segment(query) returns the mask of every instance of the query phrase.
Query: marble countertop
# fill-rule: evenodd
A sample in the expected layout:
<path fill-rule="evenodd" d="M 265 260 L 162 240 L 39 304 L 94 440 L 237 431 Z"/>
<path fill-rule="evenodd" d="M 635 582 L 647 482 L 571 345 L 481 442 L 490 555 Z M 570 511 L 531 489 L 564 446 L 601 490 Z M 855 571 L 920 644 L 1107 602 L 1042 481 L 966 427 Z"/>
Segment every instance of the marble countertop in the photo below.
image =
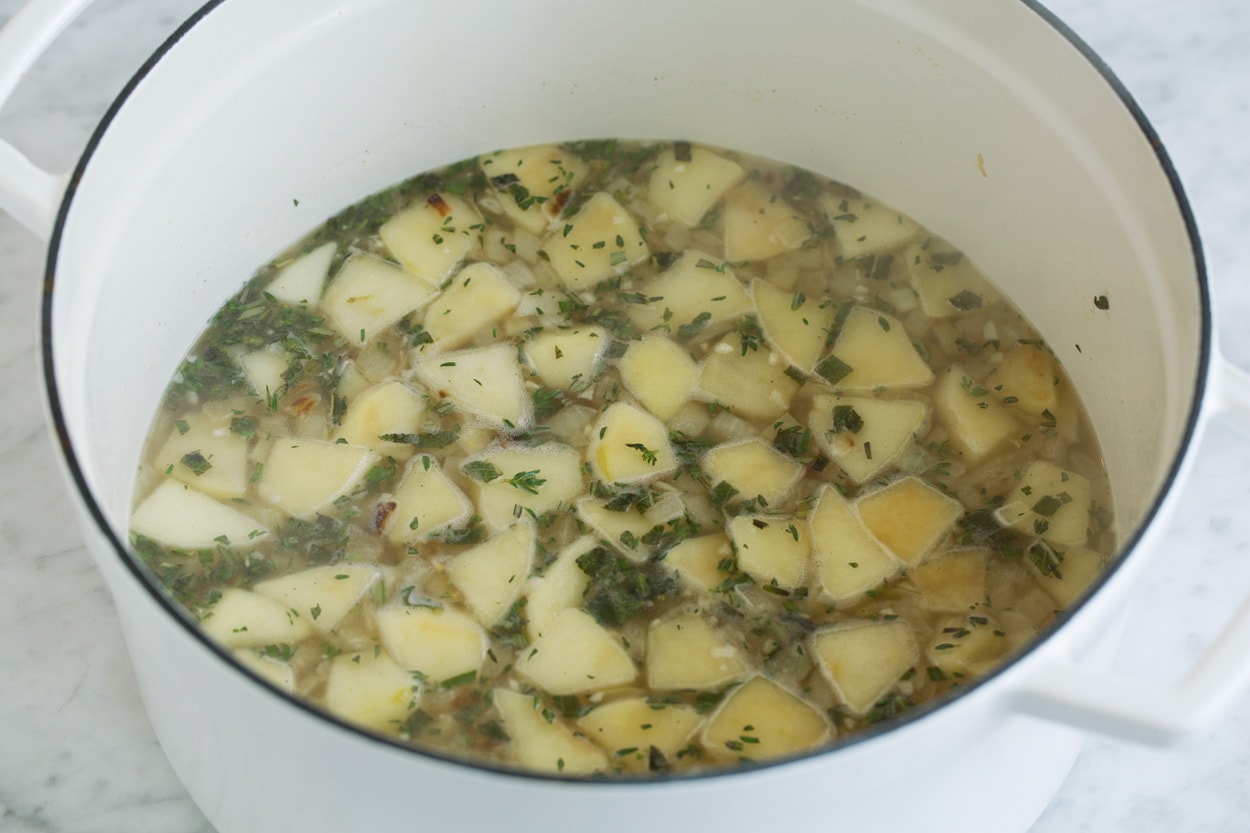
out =
<path fill-rule="evenodd" d="M 80 540 L 46 428 L 38 363 L 38 303 L 44 244 L 6 216 L 0 216 L 0 541 L 0 830 L 9 833 L 84 833 L 95 832 L 212 833 L 164 759 L 144 715 L 110 599 Z M 1161 136 L 1188 192 L 1204 241 L 1224 351 L 1239 365 L 1250 368 L 1250 140 L 1250 5 L 1242 0 L 1052 0 L 1048 6 L 1096 50 L 1131 91 Z M 1207 434 L 1175 519 L 1136 596 L 1119 667 L 1150 678 L 1179 678 L 1250 588 L 1250 439 L 1219 423 Z M 1250 830 L 1250 692 L 1244 693 L 1217 723 L 1176 748 L 1161 750 L 1091 737 L 1066 783 L 1034 828 L 1034 833 L 1225 831 Z M 107 104 L 150 51 L 199 5 L 199 0 L 99 0 L 45 55 L 0 114 L 0 134 L 50 169 L 69 169 Z M 0 0 L 0 21 L 21 7 L 19 0 Z"/>

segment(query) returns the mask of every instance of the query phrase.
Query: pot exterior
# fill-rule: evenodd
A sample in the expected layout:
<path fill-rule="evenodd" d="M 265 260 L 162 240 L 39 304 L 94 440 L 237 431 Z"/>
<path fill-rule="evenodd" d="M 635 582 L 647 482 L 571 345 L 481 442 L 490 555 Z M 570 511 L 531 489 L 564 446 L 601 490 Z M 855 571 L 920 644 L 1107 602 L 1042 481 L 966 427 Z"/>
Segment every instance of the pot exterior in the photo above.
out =
<path fill-rule="evenodd" d="M 731 4 L 643 1 L 617 7 L 542 0 L 512 3 L 295 0 L 227 0 L 209 5 L 138 77 L 89 146 L 61 213 L 51 258 L 50 389 L 91 548 L 114 593 L 149 712 L 167 753 L 195 799 L 223 832 L 354 829 L 364 824 L 425 822 L 472 830 L 510 820 L 523 829 L 667 829 L 811 819 L 885 828 L 946 823 L 1004 831 L 1024 829 L 1041 810 L 1077 753 L 1079 735 L 1009 714 L 1012 678 L 1025 672 L 1036 651 L 948 704 L 828 754 L 741 774 L 642 784 L 587 783 L 504 775 L 411 753 L 326 720 L 262 685 L 198 636 L 123 552 L 136 459 L 160 392 L 207 317 L 258 265 L 337 209 L 404 177 L 478 152 L 544 141 L 605 137 L 688 138 L 793 162 L 860 187 L 959 244 L 1031 316 L 1081 389 L 1108 456 L 1122 538 L 1144 544 L 1189 441 L 1209 336 L 1191 236 L 1167 171 L 1135 115 L 1087 57 L 1026 2 L 783 0 L 764 10 Z M 1129 590 L 1130 562 L 1038 650 L 1108 651 L 1103 635 Z M 1096 294 L 1114 299 L 1111 314 L 1094 307 Z M 322 792 L 341 800 L 308 802 Z"/>

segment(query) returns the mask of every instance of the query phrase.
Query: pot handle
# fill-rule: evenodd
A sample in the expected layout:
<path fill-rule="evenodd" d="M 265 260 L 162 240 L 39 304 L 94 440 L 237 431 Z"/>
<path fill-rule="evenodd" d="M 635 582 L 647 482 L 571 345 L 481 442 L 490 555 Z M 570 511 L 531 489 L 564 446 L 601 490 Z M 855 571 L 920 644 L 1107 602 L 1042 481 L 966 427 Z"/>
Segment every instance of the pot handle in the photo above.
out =
<path fill-rule="evenodd" d="M 1018 711 L 1109 736 L 1158 745 L 1175 744 L 1213 720 L 1243 692 L 1250 681 L 1250 599 L 1246 600 L 1183 680 L 1175 683 L 1147 682 L 1119 674 L 1084 667 L 1068 656 L 1049 657 L 1035 665 L 1015 693 L 1014 705 Z M 1250 376 L 1217 352 L 1212 357 L 1209 393 L 1210 416 L 1225 415 L 1250 431 Z"/>
<path fill-rule="evenodd" d="M 6 102 L 29 69 L 66 27 L 90 4 L 91 0 L 30 0 L 0 30 L 0 107 Z M 68 181 L 68 175 L 53 174 L 41 168 L 10 143 L 0 140 L 0 207 L 43 240 L 49 237 L 60 201 Z"/>

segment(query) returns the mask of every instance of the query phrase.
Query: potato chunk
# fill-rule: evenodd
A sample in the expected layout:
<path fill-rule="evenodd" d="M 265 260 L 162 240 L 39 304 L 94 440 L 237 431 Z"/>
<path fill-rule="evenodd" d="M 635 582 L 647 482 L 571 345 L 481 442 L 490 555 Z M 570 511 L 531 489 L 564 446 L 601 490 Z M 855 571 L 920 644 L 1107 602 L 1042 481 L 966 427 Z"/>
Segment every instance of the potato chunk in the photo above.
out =
<path fill-rule="evenodd" d="M 549 719 L 543 714 L 548 711 L 540 698 L 503 688 L 493 689 L 492 699 L 501 716 L 505 730 L 510 738 L 507 748 L 508 759 L 522 767 L 543 772 L 583 775 L 606 769 L 607 758 L 598 746 L 582 735 L 574 732 L 558 719 Z"/>
<path fill-rule="evenodd" d="M 602 327 L 589 326 L 569 329 L 545 330 L 524 346 L 525 357 L 545 386 L 563 390 L 582 390 L 589 386 L 594 378 L 604 352 L 612 340 Z"/>
<path fill-rule="evenodd" d="M 942 241 L 932 238 L 907 248 L 903 259 L 910 269 L 910 281 L 920 300 L 922 308 L 927 315 L 937 318 L 955 316 L 1000 300 L 1002 295 L 985 279 L 968 258 Z"/>
<path fill-rule="evenodd" d="M 766 677 L 756 675 L 732 691 L 706 724 L 702 738 L 709 755 L 718 760 L 765 760 L 804 752 L 825 743 L 832 736 L 832 730 L 824 716 L 810 704 Z"/>
<path fill-rule="evenodd" d="M 472 504 L 464 494 L 447 476 L 429 455 L 422 454 L 414 457 L 406 466 L 403 477 L 395 491 L 389 497 L 390 506 L 381 528 L 389 540 L 396 544 L 411 545 L 427 539 L 467 519 L 472 511 Z"/>
<path fill-rule="evenodd" d="M 673 704 L 656 705 L 643 697 L 632 697 L 613 701 L 595 708 L 577 720 L 578 727 L 592 740 L 612 755 L 614 763 L 620 763 L 630 770 L 647 770 L 651 749 L 657 750 L 666 759 L 672 759 L 689 741 L 703 721 L 703 717 L 692 707 Z"/>
<path fill-rule="evenodd" d="M 253 518 L 173 479 L 165 479 L 137 506 L 131 516 L 130 523 L 132 531 L 174 548 L 190 550 L 214 547 L 222 537 L 233 547 L 245 549 L 256 544 L 268 533 L 267 529 Z"/>
<path fill-rule="evenodd" d="M 937 414 L 948 431 L 954 444 L 973 465 L 982 460 L 1020 432 L 1019 426 L 1006 408 L 992 396 L 987 388 L 972 380 L 961 366 L 953 365 L 943 375 L 937 385 L 933 399 Z"/>
<path fill-rule="evenodd" d="M 807 299 L 802 293 L 783 290 L 769 282 L 758 279 L 751 282 L 752 297 L 763 330 L 770 343 L 780 351 L 789 363 L 806 372 L 810 372 L 823 351 L 828 333 L 833 324 L 833 309 L 820 303 L 819 299 Z"/>
<path fill-rule="evenodd" d="M 383 647 L 400 666 L 410 671 L 419 672 L 435 684 L 479 669 L 486 654 L 489 642 L 485 631 L 471 618 L 450 608 L 412 607 L 387 607 L 376 612 L 375 617 L 379 638 Z"/>
<path fill-rule="evenodd" d="M 655 690 L 707 689 L 720 686 L 744 675 L 748 669 L 734 645 L 696 614 L 682 613 L 653 623 L 648 633 L 646 670 L 648 686 Z"/>
<path fill-rule="evenodd" d="M 331 663 L 326 685 L 325 699 L 326 707 L 334 714 L 348 721 L 379 731 L 392 730 L 405 719 L 419 698 L 420 690 L 415 680 L 386 653 L 374 654 L 371 650 L 357 654 L 336 656 Z"/>
<path fill-rule="evenodd" d="M 499 476 L 485 482 L 477 482 L 476 506 L 481 517 L 488 528 L 498 530 L 504 529 L 515 521 L 518 512 L 539 515 L 556 509 L 565 502 L 570 502 L 585 491 L 581 456 L 576 450 L 558 443 L 548 443 L 537 447 L 493 447 L 465 461 L 462 470 L 474 463 L 486 463 L 499 471 Z"/>
<path fill-rule="evenodd" d="M 807 219 L 760 182 L 747 180 L 725 195 L 722 216 L 725 239 L 725 259 L 732 261 L 763 260 L 797 248 L 809 238 L 811 233 Z"/>
<path fill-rule="evenodd" d="M 649 249 L 635 218 L 608 193 L 599 191 L 566 223 L 565 228 L 551 232 L 543 242 L 543 249 L 556 272 L 567 288 L 575 291 L 592 287 L 604 279 L 623 273 L 649 256 Z"/>
<path fill-rule="evenodd" d="M 532 403 L 524 383 L 515 348 L 508 344 L 498 343 L 453 353 L 422 355 L 414 360 L 413 367 L 418 377 L 438 399 L 450 399 L 456 406 L 473 414 L 495 427 L 522 427 L 532 420 Z"/>
<path fill-rule="evenodd" d="M 488 628 L 495 624 L 518 598 L 530 570 L 535 548 L 535 534 L 533 524 L 523 520 L 507 530 L 452 557 L 446 564 L 447 575 L 461 595 L 470 611 L 481 625 Z"/>
<path fill-rule="evenodd" d="M 641 541 L 642 537 L 656 525 L 645 513 L 640 513 L 631 508 L 621 511 L 609 509 L 606 500 L 587 497 L 577 501 L 577 516 L 604 540 L 611 543 L 623 555 L 633 561 L 643 561 L 654 552 L 654 547 Z"/>
<path fill-rule="evenodd" d="M 999 622 L 986 616 L 949 616 L 940 622 L 926 651 L 926 656 L 929 662 L 947 674 L 958 677 L 970 677 L 983 673 L 997 663 L 1012 646 L 1012 642 Z"/>
<path fill-rule="evenodd" d="M 453 350 L 469 342 L 476 333 L 488 329 L 515 310 L 521 299 L 521 293 L 495 266 L 484 262 L 476 262 L 466 266 L 452 278 L 448 287 L 440 296 L 428 305 L 422 320 L 426 331 L 433 339 L 433 347 L 438 350 Z"/>
<path fill-rule="evenodd" d="M 372 450 L 363 446 L 315 440 L 292 440 L 276 443 L 264 464 L 263 473 L 257 485 L 257 491 L 263 500 L 297 518 L 308 519 L 329 507 L 334 501 L 360 484 L 369 468 L 376 462 L 377 456 Z"/>
<path fill-rule="evenodd" d="M 741 348 L 738 339 L 730 337 L 715 345 L 704 362 L 697 386 L 697 396 L 706 401 L 716 402 L 731 409 L 734 413 L 750 419 L 775 419 L 787 410 L 800 384 L 785 374 L 789 363 L 781 354 L 761 345 L 757 349 Z"/>
<path fill-rule="evenodd" d="M 314 633 L 309 617 L 265 595 L 238 588 L 225 588 L 218 599 L 201 618 L 201 625 L 209 636 L 229 648 L 261 647 L 273 644 L 295 644 Z"/>
<path fill-rule="evenodd" d="M 807 576 L 810 551 L 806 524 L 794 518 L 773 516 L 761 517 L 738 515 L 731 520 L 729 529 L 740 568 L 762 584 L 775 586 L 790 590 L 803 584 Z"/>
<path fill-rule="evenodd" d="M 637 676 L 637 668 L 622 646 L 620 638 L 599 625 L 588 613 L 579 609 L 569 609 L 558 614 L 528 649 L 524 650 L 516 665 L 517 672 L 540 688 L 554 695 L 581 694 L 630 684 Z"/>
<path fill-rule="evenodd" d="M 396 214 L 379 228 L 379 237 L 393 256 L 409 270 L 432 286 L 439 286 L 478 243 L 481 216 L 468 202 L 453 194 L 436 192 Z"/>
<path fill-rule="evenodd" d="M 1039 570 L 1037 564 L 1031 560 L 1030 564 L 1042 588 L 1054 601 L 1057 607 L 1066 608 L 1075 603 L 1103 570 L 1107 560 L 1101 553 L 1078 546 L 1068 546 L 1059 553 L 1060 563 L 1044 572 Z"/>
<path fill-rule="evenodd" d="M 626 310 L 629 319 L 642 332 L 652 332 L 666 326 L 666 331 L 678 338 L 692 337 L 707 331 L 714 332 L 723 324 L 749 312 L 753 306 L 750 297 L 730 266 L 720 259 L 699 250 L 689 250 L 684 253 L 660 275 L 643 288 L 641 294 L 648 299 L 646 304 L 632 304 Z"/>
<path fill-rule="evenodd" d="M 541 575 L 530 577 L 525 588 L 527 629 L 531 641 L 546 629 L 562 611 L 579 606 L 584 596 L 590 579 L 577 564 L 577 558 L 599 545 L 594 536 L 584 535 L 564 547 Z"/>
<path fill-rule="evenodd" d="M 858 715 L 866 714 L 877 701 L 894 687 L 902 676 L 920 660 L 920 653 L 910 624 L 904 621 L 884 622 L 866 620 L 842 622 L 819 631 L 812 637 L 813 653 L 821 670 L 849 710 Z"/>
<path fill-rule="evenodd" d="M 976 548 L 951 550 L 926 559 L 908 572 L 909 578 L 919 591 L 921 604 L 931 611 L 966 612 L 985 604 L 987 600 L 986 582 L 987 562 L 987 550 Z"/>
<path fill-rule="evenodd" d="M 653 415 L 625 402 L 615 402 L 605 409 L 593 429 L 586 457 L 599 476 L 606 482 L 626 484 L 648 482 L 669 474 L 677 467 L 676 455 L 669 440 L 667 426 Z"/>
<path fill-rule="evenodd" d="M 908 476 L 895 481 L 884 487 L 861 496 L 857 502 L 857 509 L 864 526 L 900 560 L 909 566 L 919 563 L 947 534 L 964 511 L 963 505 L 922 480 Z"/>
<path fill-rule="evenodd" d="M 332 632 L 364 595 L 381 577 L 381 571 L 373 564 L 336 564 L 310 567 L 288 575 L 259 582 L 253 588 L 255 592 L 279 602 L 289 610 L 295 610 L 318 630 L 324 632 Z"/>
<path fill-rule="evenodd" d="M 726 483 L 737 491 L 737 496 L 747 500 L 761 495 L 769 505 L 777 503 L 785 497 L 802 476 L 805 467 L 777 451 L 770 445 L 757 438 L 752 438 L 718 445 L 706 451 L 700 465 L 712 484 Z"/>
<path fill-rule="evenodd" d="M 823 486 L 818 493 L 818 498 L 809 516 L 809 534 L 816 573 L 822 589 L 836 601 L 850 600 L 882 584 L 899 571 L 899 564 L 862 524 L 851 505 L 833 487 Z"/>
<path fill-rule="evenodd" d="M 870 254 L 896 248 L 921 232 L 921 227 L 903 215 L 889 208 L 860 197 L 839 197 L 828 194 L 821 197 L 820 203 L 824 213 L 834 230 L 842 258 L 846 260 L 854 260 Z"/>
<path fill-rule="evenodd" d="M 253 393 L 267 403 L 275 401 L 287 389 L 287 382 L 283 377 L 288 368 L 293 357 L 289 352 L 277 344 L 270 344 L 263 348 L 242 354 L 237 360 Z"/>
<path fill-rule="evenodd" d="M 1015 489 L 1008 496 L 1008 501 L 994 513 L 1000 522 L 1026 534 L 1037 535 L 1059 546 L 1085 543 L 1089 534 L 1090 520 L 1091 488 L 1089 480 L 1084 476 L 1045 460 L 1035 460 L 1026 466 Z"/>
<path fill-rule="evenodd" d="M 1029 414 L 1040 417 L 1047 411 L 1056 414 L 1059 408 L 1059 381 L 1057 365 L 1053 355 L 1043 344 L 1018 344 L 1004 354 L 1002 363 L 995 369 L 987 384 L 1004 404 L 1012 405 Z"/>
<path fill-rule="evenodd" d="M 357 253 L 347 259 L 330 282 L 323 295 L 321 306 L 338 332 L 351 343 L 361 344 L 370 340 L 431 300 L 435 294 L 434 286 L 413 274 L 372 255 Z"/>
<path fill-rule="evenodd" d="M 396 380 L 389 380 L 370 387 L 349 401 L 348 407 L 334 436 L 336 440 L 341 438 L 352 444 L 368 447 L 401 460 L 409 459 L 413 451 L 413 446 L 381 439 L 384 434 L 410 434 L 419 433 L 426 406 L 421 394 L 406 384 Z"/>
<path fill-rule="evenodd" d="M 841 391 L 871 391 L 881 388 L 923 388 L 935 379 L 932 369 L 916 350 L 902 324 L 892 316 L 864 307 L 855 307 L 846 317 L 832 351 L 833 356 L 852 369 L 833 384 Z"/>
<path fill-rule="evenodd" d="M 242 497 L 246 494 L 252 469 L 248 456 L 248 441 L 242 436 L 231 431 L 228 420 L 214 419 L 202 413 L 187 414 L 178 422 L 152 460 L 153 466 L 198 490 L 217 498 L 228 499 Z"/>
<path fill-rule="evenodd" d="M 337 250 L 337 243 L 328 242 L 306 253 L 283 265 L 266 286 L 265 291 L 276 299 L 290 306 L 298 306 L 302 304 L 315 304 L 320 300 L 328 272 Z"/>
<path fill-rule="evenodd" d="M 720 586 L 730 573 L 719 569 L 719 565 L 730 562 L 733 553 L 728 539 L 723 533 L 713 533 L 683 540 L 665 553 L 664 564 L 675 572 L 684 586 L 710 592 Z"/>
<path fill-rule="evenodd" d="M 813 435 L 821 449 L 843 469 L 857 483 L 864 483 L 892 465 L 902 451 L 912 443 L 915 435 L 921 432 L 927 417 L 927 406 L 918 400 L 818 395 L 813 400 L 808 422 Z"/>
<path fill-rule="evenodd" d="M 541 145 L 499 151 L 479 157 L 478 166 L 489 179 L 503 213 L 531 234 L 540 234 L 557 219 L 565 203 L 564 197 L 584 180 L 590 168 L 585 161 L 555 145 Z"/>
<path fill-rule="evenodd" d="M 702 148 L 694 147 L 679 160 L 673 149 L 667 149 L 660 154 L 650 178 L 646 193 L 647 200 L 664 214 L 688 226 L 697 225 L 703 217 L 724 195 L 746 175 L 742 166 L 730 159 Z"/>
<path fill-rule="evenodd" d="M 668 338 L 658 335 L 645 335 L 641 340 L 632 342 L 618 362 L 618 369 L 624 384 L 643 406 L 662 421 L 667 422 L 691 399 L 700 368 L 686 350 Z"/>

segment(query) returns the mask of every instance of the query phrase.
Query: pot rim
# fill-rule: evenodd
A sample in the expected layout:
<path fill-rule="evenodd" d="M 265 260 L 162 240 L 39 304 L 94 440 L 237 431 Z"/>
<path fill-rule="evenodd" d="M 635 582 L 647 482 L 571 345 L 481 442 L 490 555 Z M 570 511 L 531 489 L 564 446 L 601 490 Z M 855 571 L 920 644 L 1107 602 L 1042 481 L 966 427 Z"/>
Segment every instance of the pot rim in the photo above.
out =
<path fill-rule="evenodd" d="M 87 482 L 68 430 L 54 368 L 53 306 L 59 250 L 69 214 L 81 182 L 105 134 L 137 88 L 184 36 L 226 0 L 208 0 L 172 33 L 139 68 L 114 99 L 89 138 L 69 178 L 49 239 L 42 292 L 40 329 L 42 372 L 51 429 L 74 487 L 95 526 L 124 567 L 150 597 L 199 644 L 245 678 L 313 718 L 365 741 L 483 774 L 550 782 L 640 786 L 738 776 L 812 760 L 869 743 L 886 733 L 895 733 L 930 720 L 956 701 L 965 701 L 1034 656 L 1116 576 L 1158 517 L 1197 438 L 1213 352 L 1213 326 L 1209 282 L 1199 230 L 1181 181 L 1159 136 L 1127 88 L 1095 51 L 1039 0 L 1016 0 L 1056 31 L 1093 67 L 1127 110 L 1148 143 L 1171 190 L 1188 239 L 1194 263 L 1200 320 L 1198 360 L 1189 407 L 1175 456 L 1168 465 L 1162 487 L 1144 512 L 1141 523 L 1126 535 L 1113 562 L 1107 566 L 1079 600 L 1042 628 L 1027 647 L 957 692 L 934 698 L 809 752 L 738 768 L 657 775 L 619 775 L 610 778 L 539 773 L 460 758 L 436 751 L 413 746 L 354 725 L 298 697 L 281 690 L 238 662 L 227 650 L 208 637 L 189 614 L 166 593 L 110 525 Z"/>

